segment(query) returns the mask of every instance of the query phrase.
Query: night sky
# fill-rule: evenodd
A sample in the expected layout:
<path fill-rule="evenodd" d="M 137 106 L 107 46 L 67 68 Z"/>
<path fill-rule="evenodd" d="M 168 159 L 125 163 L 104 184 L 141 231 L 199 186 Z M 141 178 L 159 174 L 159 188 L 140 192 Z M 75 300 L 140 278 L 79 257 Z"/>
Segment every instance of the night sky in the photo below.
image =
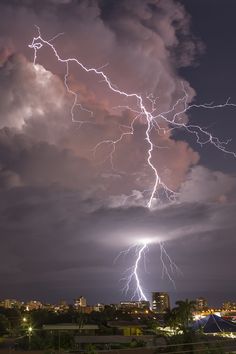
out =
<path fill-rule="evenodd" d="M 52 52 L 46 47 L 38 51 L 37 66 L 33 65 L 33 50 L 28 46 L 37 34 L 35 25 L 39 25 L 43 38 L 50 39 L 60 32 L 65 33 L 52 42 L 63 58 L 75 57 L 88 67 L 101 67 L 115 85 L 123 90 L 156 97 L 159 111 L 167 111 L 183 94 L 181 82 L 187 90 L 192 103 L 200 104 L 205 103 L 224 104 L 229 97 L 236 104 L 236 23 L 235 18 L 236 4 L 234 0 L 22 0 L 0 0 L 0 269 L 0 298 L 36 299 L 54 302 L 64 299 L 71 301 L 82 294 L 91 303 L 114 303 L 132 297 L 122 293 L 122 279 L 124 270 L 133 264 L 134 259 L 132 255 L 114 260 L 118 253 L 144 237 L 165 242 L 166 250 L 183 273 L 174 275 L 176 290 L 162 271 L 158 243 L 151 244 L 147 255 L 146 270 L 140 269 L 141 282 L 149 298 L 152 291 L 169 291 L 172 301 L 183 298 L 207 297 L 210 304 L 217 305 L 226 300 L 236 300 L 235 264 L 236 232 L 236 159 L 210 145 L 199 146 L 194 138 L 182 130 L 174 131 L 166 136 L 156 134 L 155 143 L 165 148 L 155 149 L 152 160 L 164 182 L 179 194 L 174 203 L 156 197 L 151 210 L 146 207 L 148 191 L 154 184 L 154 176 L 147 163 L 147 142 L 145 138 L 145 122 L 141 119 L 136 122 L 134 136 L 128 136 L 118 145 L 113 159 L 114 170 L 109 161 L 110 144 L 101 145 L 94 155 L 93 149 L 101 140 L 114 140 L 119 137 L 120 127 L 130 124 L 133 112 L 116 106 L 127 106 L 129 102 L 112 93 L 96 75 L 86 73 L 76 65 L 71 65 L 68 80 L 71 89 L 78 94 L 80 104 L 93 114 L 79 108 L 75 111 L 75 120 L 86 120 L 86 125 L 73 122 L 70 112 L 74 97 L 67 92 L 64 83 L 65 65 L 58 63 Z M 236 152 L 236 106 L 215 110 L 193 109 L 183 116 L 184 120 L 200 125 L 223 141 L 231 139 L 226 149 Z"/>

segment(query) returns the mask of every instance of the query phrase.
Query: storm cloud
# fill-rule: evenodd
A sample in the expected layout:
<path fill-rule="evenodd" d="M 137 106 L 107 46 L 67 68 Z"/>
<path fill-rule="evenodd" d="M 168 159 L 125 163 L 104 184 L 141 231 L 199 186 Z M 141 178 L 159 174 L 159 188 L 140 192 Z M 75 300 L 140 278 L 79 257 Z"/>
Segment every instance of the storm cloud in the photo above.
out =
<path fill-rule="evenodd" d="M 129 125 L 133 116 L 130 110 L 116 106 L 128 106 L 127 100 L 110 92 L 106 84 L 95 75 L 86 73 L 75 65 L 71 66 L 68 81 L 71 89 L 78 93 L 79 101 L 86 110 L 76 109 L 74 119 L 70 116 L 74 97 L 68 93 L 64 84 L 65 65 L 58 63 L 52 52 L 46 48 L 41 48 L 34 66 L 32 50 L 28 47 L 37 32 L 35 25 L 39 26 L 44 37 L 51 38 L 58 33 L 64 32 L 53 43 L 63 58 L 76 57 L 88 67 L 102 68 L 114 84 L 126 91 L 156 97 L 159 111 L 166 111 L 183 95 L 183 86 L 188 93 L 189 102 L 195 99 L 196 93 L 188 81 L 179 75 L 180 68 L 195 65 L 205 46 L 191 32 L 191 19 L 183 5 L 176 1 L 169 0 L 79 1 L 75 0 L 53 1 L 1 1 L 0 8 L 0 188 L 0 255 L 2 262 L 0 277 L 4 289 L 3 296 L 14 297 L 40 296 L 45 299 L 54 287 L 56 296 L 50 298 L 76 296 L 78 291 L 82 292 L 93 301 L 111 301 L 122 296 L 117 287 L 117 282 L 130 260 L 125 259 L 113 265 L 113 260 L 120 251 L 141 237 L 148 237 L 153 240 L 155 251 L 150 250 L 149 269 L 151 274 L 146 276 L 146 288 L 149 293 L 157 286 L 170 290 L 171 286 L 166 279 L 161 280 L 161 266 L 158 256 L 158 241 L 166 242 L 172 256 L 187 276 L 192 272 L 190 284 L 195 292 L 196 283 L 207 283 L 205 269 L 214 264 L 214 257 L 220 257 L 222 247 L 226 249 L 233 241 L 235 225 L 235 176 L 219 169 L 215 171 L 201 164 L 200 151 L 195 149 L 190 140 L 173 133 L 154 137 L 155 145 L 164 148 L 154 149 L 153 160 L 164 182 L 178 194 L 175 201 L 159 203 L 151 210 L 146 208 L 146 193 L 154 185 L 154 175 L 147 163 L 147 142 L 145 138 L 146 125 L 140 118 L 135 125 L 135 134 L 127 136 L 116 148 L 113 158 L 113 169 L 109 157 L 113 147 L 109 143 L 93 150 L 102 140 L 115 140 L 119 138 L 122 127 Z M 197 262 L 197 255 L 205 252 L 213 243 L 215 249 L 202 260 L 197 270 L 190 265 Z M 103 285 L 96 292 L 97 296 L 91 296 L 89 292 L 94 292 L 94 280 Z M 219 272 L 221 278 L 228 269 L 226 264 Z M 179 281 L 184 292 L 187 288 L 181 277 Z M 14 26 L 9 27 L 9 18 L 14 16 Z M 35 286 L 27 293 L 24 289 L 31 285 Z M 184 114 L 182 118 L 187 121 L 190 117 Z M 195 257 L 191 252 L 193 244 Z M 36 279 L 41 289 L 35 285 Z"/>

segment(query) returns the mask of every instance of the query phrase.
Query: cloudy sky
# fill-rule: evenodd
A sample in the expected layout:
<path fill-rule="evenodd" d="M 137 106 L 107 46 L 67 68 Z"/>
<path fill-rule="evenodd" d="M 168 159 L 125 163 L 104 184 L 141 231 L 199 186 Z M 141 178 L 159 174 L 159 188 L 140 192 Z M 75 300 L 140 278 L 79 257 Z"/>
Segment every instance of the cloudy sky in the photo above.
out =
<path fill-rule="evenodd" d="M 49 40 L 59 33 L 64 33 L 51 41 L 62 59 L 76 58 L 88 68 L 102 69 L 114 86 L 128 93 L 136 93 L 142 97 L 148 111 L 152 109 L 151 99 L 155 99 L 155 114 L 166 112 L 187 92 L 187 104 L 201 105 L 205 103 L 224 104 L 229 97 L 236 103 L 235 63 L 236 59 L 235 26 L 234 16 L 236 3 L 232 0 L 206 0 L 42 0 L 1 0 L 0 5 L 0 265 L 1 298 L 38 299 L 45 301 L 71 300 L 83 294 L 91 302 L 115 302 L 132 297 L 121 292 L 123 272 L 134 263 L 134 252 L 113 262 L 118 253 L 143 238 L 148 238 L 153 241 L 147 254 L 146 271 L 140 267 L 143 288 L 149 298 L 151 291 L 169 291 L 172 301 L 184 297 L 206 296 L 212 304 L 219 304 L 222 300 L 236 299 L 236 291 L 234 265 L 235 261 L 236 161 L 232 154 L 225 153 L 210 144 L 198 145 L 195 134 L 189 134 L 183 129 L 172 130 L 173 126 L 159 119 L 150 134 L 154 147 L 151 160 L 164 184 L 176 194 L 169 202 L 159 185 L 150 208 L 146 208 L 156 177 L 147 162 L 149 144 L 146 138 L 147 121 L 140 112 L 137 100 L 113 93 L 101 77 L 93 72 L 88 73 L 74 63 L 70 64 L 67 79 L 68 89 L 78 95 L 77 105 L 71 114 L 74 97 L 65 87 L 66 64 L 58 61 L 50 47 L 45 44 L 37 53 L 37 59 L 34 66 L 34 51 L 29 46 L 38 34 L 35 24 L 40 27 L 42 39 Z M 193 108 L 177 118 L 185 124 L 199 125 L 222 141 L 231 139 L 226 147 L 228 151 L 236 151 L 235 118 L 236 106 L 216 109 Z M 181 274 L 173 274 L 177 289 L 162 273 L 158 240 L 164 242 L 169 255 L 181 270 Z M 132 134 L 128 134 L 114 146 L 110 141 L 117 141 L 123 133 L 128 133 L 135 117 Z M 183 110 L 183 102 L 176 109 Z"/>

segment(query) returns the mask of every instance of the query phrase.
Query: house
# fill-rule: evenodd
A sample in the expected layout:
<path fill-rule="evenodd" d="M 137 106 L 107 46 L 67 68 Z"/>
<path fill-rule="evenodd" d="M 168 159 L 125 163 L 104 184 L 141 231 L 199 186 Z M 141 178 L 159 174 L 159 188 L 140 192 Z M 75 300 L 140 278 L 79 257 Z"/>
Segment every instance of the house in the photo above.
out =
<path fill-rule="evenodd" d="M 138 336 L 142 335 L 144 330 L 147 326 L 133 321 L 110 321 L 106 324 L 110 327 L 116 329 L 118 333 L 124 336 Z"/>
<path fill-rule="evenodd" d="M 66 332 L 76 332 L 80 333 L 84 335 L 95 335 L 97 332 L 99 328 L 98 325 L 92 325 L 88 324 L 80 325 L 76 323 L 62 323 L 60 324 L 47 324 L 42 326 L 43 330 L 54 332 L 61 332 L 59 333 Z"/>

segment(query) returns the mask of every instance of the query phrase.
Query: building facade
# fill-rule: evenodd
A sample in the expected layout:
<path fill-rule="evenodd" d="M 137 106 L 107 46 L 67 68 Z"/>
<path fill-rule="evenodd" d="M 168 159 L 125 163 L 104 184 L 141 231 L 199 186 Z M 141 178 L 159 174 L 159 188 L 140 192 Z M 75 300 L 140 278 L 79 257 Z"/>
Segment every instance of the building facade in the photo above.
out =
<path fill-rule="evenodd" d="M 75 309 L 77 309 L 77 310 L 81 308 L 87 307 L 87 302 L 86 298 L 85 298 L 82 296 L 80 296 L 77 300 L 76 298 L 74 305 Z"/>
<path fill-rule="evenodd" d="M 152 308 L 153 312 L 160 313 L 164 313 L 170 309 L 170 301 L 168 293 L 164 292 L 153 292 L 152 295 Z"/>
<path fill-rule="evenodd" d="M 207 300 L 205 298 L 201 297 L 200 297 L 196 299 L 196 305 L 195 307 L 197 311 L 202 311 L 206 310 L 208 306 L 207 304 Z"/>

